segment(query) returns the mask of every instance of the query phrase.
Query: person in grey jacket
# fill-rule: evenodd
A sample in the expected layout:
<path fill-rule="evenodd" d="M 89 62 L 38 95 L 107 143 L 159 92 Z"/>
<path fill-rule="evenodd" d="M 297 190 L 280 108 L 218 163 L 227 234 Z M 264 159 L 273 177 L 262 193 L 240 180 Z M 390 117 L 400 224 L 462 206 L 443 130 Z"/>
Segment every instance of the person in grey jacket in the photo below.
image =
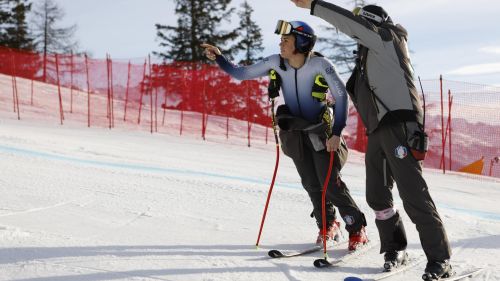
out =
<path fill-rule="evenodd" d="M 267 76 L 271 70 L 278 74 L 281 79 L 281 88 L 285 104 L 278 107 L 276 117 L 280 131 L 281 147 L 284 153 L 292 159 L 301 178 L 302 184 L 309 196 L 313 205 L 313 213 L 320 231 L 316 243 L 322 243 L 322 189 L 326 176 L 330 159 L 330 151 L 335 151 L 335 159 L 331 178 L 327 187 L 326 226 L 327 239 L 333 240 L 338 233 L 339 225 L 335 218 L 335 206 L 337 206 L 342 218 L 346 224 L 345 228 L 349 233 L 349 240 L 348 249 L 353 250 L 368 241 L 366 236 L 365 229 L 366 224 L 364 216 L 352 198 L 347 187 L 340 177 L 340 171 L 347 157 L 347 147 L 341 136 L 346 123 L 348 108 L 348 98 L 344 83 L 340 78 L 333 65 L 329 60 L 316 53 L 312 52 L 316 39 L 313 29 L 306 23 L 299 21 L 286 22 L 279 20 L 275 33 L 281 35 L 280 53 L 269 56 L 254 64 L 245 66 L 235 66 L 224 57 L 216 46 L 206 44 L 202 45 L 208 58 L 215 61 L 223 70 L 236 79 L 243 80 Z M 328 85 L 335 100 L 335 109 L 333 121 L 325 127 L 322 126 L 324 116 L 330 111 L 324 102 L 313 96 L 313 88 L 320 75 Z"/>
<path fill-rule="evenodd" d="M 428 261 L 422 279 L 430 280 L 448 276 L 452 273 L 450 262 L 451 250 L 445 229 L 422 174 L 421 162 L 427 150 L 427 136 L 424 131 L 424 120 L 423 111 L 414 82 L 414 76 L 407 46 L 408 33 L 401 25 L 395 25 L 382 7 L 370 5 L 350 11 L 325 1 L 317 0 L 291 0 L 296 6 L 310 9 L 312 15 L 318 16 L 358 42 L 356 67 L 347 83 L 347 90 L 364 123 L 368 137 L 368 145 L 365 159 L 366 167 L 366 196 L 369 206 L 374 210 L 381 243 L 381 253 L 384 253 L 384 268 L 388 271 L 407 262 L 407 240 L 402 220 L 393 203 L 392 188 L 395 180 L 406 212 L 417 228 L 422 246 Z"/>

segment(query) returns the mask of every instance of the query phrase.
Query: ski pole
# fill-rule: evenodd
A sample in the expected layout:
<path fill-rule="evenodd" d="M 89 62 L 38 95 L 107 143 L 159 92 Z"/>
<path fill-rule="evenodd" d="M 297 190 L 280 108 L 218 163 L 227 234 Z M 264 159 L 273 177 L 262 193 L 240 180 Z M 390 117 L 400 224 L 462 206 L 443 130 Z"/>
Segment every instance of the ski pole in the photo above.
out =
<path fill-rule="evenodd" d="M 264 210 L 260 226 L 260 228 L 256 244 L 257 249 L 258 248 L 261 235 L 267 212 L 268 207 L 270 200 L 277 172 L 279 161 L 279 142 L 277 133 L 275 116 L 274 105 L 274 99 L 275 98 L 271 99 L 272 123 L 273 131 L 275 139 L 276 147 L 276 162 L 272 179 L 268 193 L 267 199 Z"/>
<path fill-rule="evenodd" d="M 326 193 L 331 174 L 332 169 L 334 160 L 334 150 L 330 151 L 330 159 L 328 171 L 323 185 L 322 200 L 322 226 L 323 242 L 324 254 L 324 258 L 326 261 L 328 257 L 327 253 L 326 240 Z"/>

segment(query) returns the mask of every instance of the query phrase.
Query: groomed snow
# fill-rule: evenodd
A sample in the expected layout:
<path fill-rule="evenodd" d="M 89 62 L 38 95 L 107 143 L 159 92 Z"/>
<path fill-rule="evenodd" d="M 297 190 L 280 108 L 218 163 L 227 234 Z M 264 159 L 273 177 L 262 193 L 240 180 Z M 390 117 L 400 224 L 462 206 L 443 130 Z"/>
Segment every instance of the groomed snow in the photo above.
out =
<path fill-rule="evenodd" d="M 12 112 L 2 112 L 0 123 L 0 280 L 33 281 L 100 280 L 340 280 L 350 275 L 372 278 L 381 270 L 382 258 L 376 246 L 357 259 L 331 270 L 319 270 L 313 267 L 313 260 L 322 257 L 322 252 L 286 260 L 272 260 L 266 257 L 268 249 L 300 249 L 308 246 L 316 239 L 317 229 L 310 216 L 311 203 L 303 190 L 292 162 L 282 154 L 278 175 L 259 249 L 255 245 L 263 209 L 275 162 L 274 144 L 255 144 L 250 148 L 240 142 L 208 139 L 204 141 L 197 137 L 163 133 L 159 134 L 121 129 L 87 128 L 81 125 L 15 120 Z M 439 171 L 426 169 L 424 173 L 447 229 L 454 251 L 452 263 L 458 271 L 479 267 L 488 267 L 487 271 L 472 280 L 500 280 L 500 182 L 496 180 L 453 173 L 444 175 Z M 369 237 L 375 244 L 378 240 L 373 214 L 364 200 L 364 174 L 363 155 L 352 151 L 342 174 L 355 199 L 367 216 Z M 411 258 L 424 256 L 414 226 L 403 212 L 410 243 L 409 250 Z M 386 280 L 419 280 L 425 264 L 420 264 L 406 273 Z M 347 252 L 344 246 L 328 253 L 332 259 Z M 396 205 L 402 210 L 401 202 L 395 191 Z"/>
<path fill-rule="evenodd" d="M 371 280 L 381 271 L 382 259 L 377 245 L 358 258 L 332 270 L 319 270 L 313 267 L 313 261 L 324 256 L 318 253 L 286 260 L 272 260 L 266 257 L 269 249 L 299 249 L 309 247 L 315 240 L 317 231 L 314 221 L 309 216 L 312 208 L 291 160 L 281 153 L 278 175 L 259 248 L 255 244 L 275 161 L 275 146 L 272 142 L 265 144 L 263 127 L 253 126 L 252 148 L 247 147 L 245 136 L 246 122 L 239 124 L 233 120 L 229 140 L 225 138 L 225 119 L 209 117 L 206 142 L 199 137 L 200 115 L 185 112 L 185 132 L 179 137 L 179 112 L 168 111 L 166 125 L 159 128 L 160 133 L 150 134 L 147 120 L 139 127 L 133 122 L 117 122 L 113 130 L 102 128 L 107 125 L 105 100 L 95 96 L 92 101 L 101 119 L 93 119 L 91 128 L 86 128 L 86 93 L 75 92 L 74 113 L 69 114 L 69 89 L 62 89 L 65 116 L 64 125 L 60 125 L 56 87 L 34 82 L 34 106 L 30 105 L 31 84 L 29 80 L 17 78 L 20 101 L 21 121 L 13 111 L 11 77 L 0 75 L 0 280 L 30 281 L 163 280 L 342 280 L 351 274 Z M 500 180 L 491 178 L 425 169 L 424 173 L 444 222 L 454 251 L 452 262 L 458 272 L 482 266 L 489 269 L 473 280 L 500 280 Z M 343 178 L 368 220 L 367 232 L 374 245 L 378 243 L 378 236 L 374 223 L 374 216 L 364 200 L 364 155 L 351 150 L 348 162 L 342 172 Z M 395 201 L 403 215 L 410 242 L 409 249 L 411 258 L 419 259 L 423 254 L 414 225 L 408 220 L 395 190 Z M 425 265 L 421 263 L 406 273 L 386 280 L 419 280 Z M 346 245 L 329 251 L 330 258 L 334 259 L 346 253 Z M 114 116 L 124 116 L 118 109 Z M 144 117 L 150 113 L 146 107 Z M 101 128 L 95 127 L 98 120 Z"/>

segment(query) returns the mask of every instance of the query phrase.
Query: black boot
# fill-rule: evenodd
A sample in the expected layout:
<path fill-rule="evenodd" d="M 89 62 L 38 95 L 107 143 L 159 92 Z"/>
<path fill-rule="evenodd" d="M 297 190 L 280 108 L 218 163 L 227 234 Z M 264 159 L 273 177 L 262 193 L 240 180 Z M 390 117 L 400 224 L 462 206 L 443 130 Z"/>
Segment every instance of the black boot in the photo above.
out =
<path fill-rule="evenodd" d="M 408 255 L 405 250 L 401 250 L 403 251 L 389 251 L 384 254 L 384 258 L 385 262 L 383 268 L 384 266 L 384 271 L 388 272 L 402 265 L 405 265 L 408 261 Z"/>
<path fill-rule="evenodd" d="M 425 269 L 425 272 L 422 277 L 423 280 L 438 280 L 441 278 L 446 278 L 452 276 L 454 273 L 450 264 L 449 260 L 444 260 L 446 261 L 429 261 Z"/>

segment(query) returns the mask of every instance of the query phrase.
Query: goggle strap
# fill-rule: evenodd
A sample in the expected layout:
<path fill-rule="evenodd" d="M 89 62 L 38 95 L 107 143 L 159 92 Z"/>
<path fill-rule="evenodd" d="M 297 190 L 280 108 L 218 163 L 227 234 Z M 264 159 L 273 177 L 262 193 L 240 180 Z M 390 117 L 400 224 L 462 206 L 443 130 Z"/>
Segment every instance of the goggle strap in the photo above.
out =
<path fill-rule="evenodd" d="M 292 33 L 295 33 L 306 37 L 313 38 L 316 36 L 303 32 L 299 31 L 295 29 L 292 29 Z"/>

